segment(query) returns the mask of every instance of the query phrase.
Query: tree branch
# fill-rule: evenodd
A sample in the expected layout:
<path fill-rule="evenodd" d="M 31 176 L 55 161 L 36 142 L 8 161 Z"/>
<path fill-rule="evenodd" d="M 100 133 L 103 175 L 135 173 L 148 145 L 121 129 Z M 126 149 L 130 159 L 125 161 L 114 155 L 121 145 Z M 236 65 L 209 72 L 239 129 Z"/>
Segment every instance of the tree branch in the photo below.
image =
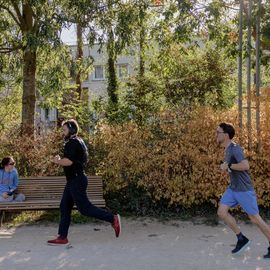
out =
<path fill-rule="evenodd" d="M 16 2 L 17 1 L 11 0 L 12 5 L 15 11 L 20 22 L 19 27 L 20 25 L 21 30 L 23 30 L 25 24 L 24 21 L 23 17 L 20 11 Z"/>
<path fill-rule="evenodd" d="M 20 23 L 16 17 L 8 7 L 1 5 L 0 6 L 0 10 L 1 8 L 7 11 L 11 16 L 15 22 L 19 27 L 21 27 Z"/>
<path fill-rule="evenodd" d="M 16 46 L 14 47 L 3 47 L 1 48 L 0 46 L 0 53 L 10 53 L 19 49 L 24 48 L 21 46 Z"/>

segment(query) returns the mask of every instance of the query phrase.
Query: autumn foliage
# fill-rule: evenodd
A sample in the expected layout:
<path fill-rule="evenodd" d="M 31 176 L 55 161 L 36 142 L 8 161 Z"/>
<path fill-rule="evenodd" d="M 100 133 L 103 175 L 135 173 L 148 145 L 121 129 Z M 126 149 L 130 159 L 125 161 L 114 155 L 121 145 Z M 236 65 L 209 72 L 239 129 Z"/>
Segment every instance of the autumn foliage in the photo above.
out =
<path fill-rule="evenodd" d="M 223 149 L 216 144 L 216 127 L 221 122 L 226 121 L 238 126 L 237 110 L 233 109 L 221 111 L 214 110 L 208 107 L 198 107 L 172 111 L 163 111 L 149 120 L 147 125 L 141 126 L 131 121 L 120 125 L 109 125 L 105 123 L 100 123 L 95 132 L 90 138 L 84 137 L 89 146 L 90 158 L 87 170 L 88 174 L 96 173 L 103 176 L 106 196 L 113 196 L 115 201 L 122 201 L 123 198 L 132 205 L 134 193 L 138 200 L 145 198 L 152 203 L 157 205 L 161 204 L 166 207 L 189 207 L 211 202 L 215 206 L 228 185 L 228 175 L 219 171 L 219 165 L 223 158 Z M 34 140 L 30 138 L 22 138 L 15 134 L 2 134 L 0 138 L 1 148 L 1 157 L 11 153 L 15 158 L 20 176 L 49 175 L 63 175 L 62 169 L 51 163 L 50 158 L 61 151 L 63 144 L 62 135 L 58 132 L 53 132 L 45 136 L 38 137 Z M 262 101 L 261 112 L 261 139 L 262 143 L 260 154 L 256 149 L 256 133 L 254 128 L 252 132 L 252 152 L 247 152 L 247 135 L 245 126 L 242 133 L 237 127 L 235 141 L 241 143 L 245 150 L 246 155 L 250 161 L 252 178 L 258 195 L 258 203 L 263 206 L 270 206 L 270 164 L 269 160 L 270 154 L 270 128 L 267 121 L 270 115 L 268 103 Z"/>
<path fill-rule="evenodd" d="M 228 185 L 228 175 L 219 171 L 219 165 L 223 158 L 223 149 L 216 144 L 216 128 L 219 123 L 225 121 L 231 122 L 238 127 L 237 111 L 215 111 L 209 108 L 201 107 L 190 111 L 163 112 L 155 119 L 145 127 L 139 127 L 134 123 L 130 122 L 120 126 L 113 126 L 102 125 L 96 140 L 96 147 L 104 149 L 107 154 L 97 168 L 97 172 L 103 175 L 106 185 L 106 193 L 118 192 L 120 197 L 126 195 L 120 191 L 125 191 L 130 184 L 146 191 L 153 202 L 164 202 L 169 206 L 181 206 L 188 207 L 210 202 L 216 205 Z M 236 142 L 241 141 L 241 145 L 245 148 L 245 154 L 250 160 L 252 177 L 254 181 L 260 205 L 268 206 L 270 202 L 270 183 L 269 179 L 270 173 L 269 158 L 270 154 L 269 133 L 269 129 L 265 118 L 262 118 L 262 149 L 260 154 L 246 151 L 247 145 L 247 137 L 244 129 L 242 134 L 237 130 Z M 256 136 L 253 132 L 254 146 L 256 143 Z M 264 107 L 264 117 L 266 111 Z"/>

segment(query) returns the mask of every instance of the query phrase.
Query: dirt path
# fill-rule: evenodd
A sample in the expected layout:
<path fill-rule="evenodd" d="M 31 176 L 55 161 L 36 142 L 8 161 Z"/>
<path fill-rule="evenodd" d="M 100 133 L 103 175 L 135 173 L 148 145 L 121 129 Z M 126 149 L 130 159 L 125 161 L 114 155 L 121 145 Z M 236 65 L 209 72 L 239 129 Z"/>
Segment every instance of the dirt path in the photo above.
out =
<path fill-rule="evenodd" d="M 88 270 L 195 270 L 252 270 L 270 270 L 270 260 L 265 260 L 261 257 L 266 251 L 268 243 L 261 233 L 253 225 L 241 224 L 242 231 L 253 241 L 250 249 L 240 256 L 233 257 L 230 252 L 235 242 L 235 236 L 223 225 L 213 227 L 205 225 L 194 225 L 190 222 L 168 221 L 164 223 L 149 219 L 143 220 L 123 219 L 123 233 L 119 239 L 115 238 L 111 227 L 106 224 L 99 224 L 77 225 L 71 226 L 69 238 L 71 244 L 70 248 L 46 246 L 46 241 L 55 236 L 57 229 L 57 224 L 47 225 L 26 226 L 10 229 L 0 229 L 0 270 L 47 270 L 62 269 L 69 270 L 73 269 Z"/>

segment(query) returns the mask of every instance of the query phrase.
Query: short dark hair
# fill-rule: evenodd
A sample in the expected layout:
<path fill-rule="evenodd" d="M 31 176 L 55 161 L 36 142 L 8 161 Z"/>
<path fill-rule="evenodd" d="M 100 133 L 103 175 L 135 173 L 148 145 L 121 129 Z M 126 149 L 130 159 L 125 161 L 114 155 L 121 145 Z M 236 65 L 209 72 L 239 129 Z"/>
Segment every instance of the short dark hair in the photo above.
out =
<path fill-rule="evenodd" d="M 14 158 L 10 156 L 7 156 L 3 158 L 0 165 L 0 168 L 3 169 L 8 165 L 9 165 L 10 161 Z"/>
<path fill-rule="evenodd" d="M 224 132 L 225 133 L 227 133 L 228 134 L 230 139 L 234 139 L 233 138 L 235 135 L 235 130 L 232 124 L 226 123 L 220 123 L 219 126 Z"/>
<path fill-rule="evenodd" d="M 72 119 L 65 121 L 62 123 L 62 126 L 66 125 L 68 128 L 71 136 L 72 135 L 77 135 L 79 131 L 79 126 L 76 120 Z"/>

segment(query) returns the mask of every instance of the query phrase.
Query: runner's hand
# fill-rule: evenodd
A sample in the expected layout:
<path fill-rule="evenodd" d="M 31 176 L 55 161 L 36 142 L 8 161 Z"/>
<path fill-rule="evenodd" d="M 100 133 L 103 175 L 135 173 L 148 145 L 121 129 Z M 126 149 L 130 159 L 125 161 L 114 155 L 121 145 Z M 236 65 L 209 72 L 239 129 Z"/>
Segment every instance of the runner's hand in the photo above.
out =
<path fill-rule="evenodd" d="M 225 162 L 220 165 L 220 169 L 223 171 L 228 171 L 229 167 L 228 169 L 228 164 Z"/>

